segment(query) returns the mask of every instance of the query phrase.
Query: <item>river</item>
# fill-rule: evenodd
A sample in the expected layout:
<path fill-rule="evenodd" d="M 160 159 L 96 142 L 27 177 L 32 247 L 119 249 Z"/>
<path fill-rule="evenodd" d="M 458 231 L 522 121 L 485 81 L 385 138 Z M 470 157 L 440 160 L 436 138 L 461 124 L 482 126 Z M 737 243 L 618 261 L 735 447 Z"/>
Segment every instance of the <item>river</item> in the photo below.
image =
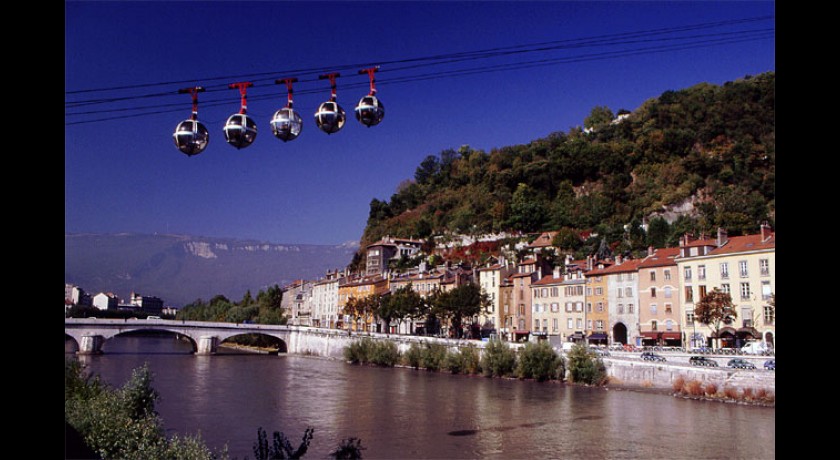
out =
<path fill-rule="evenodd" d="M 357 367 L 340 361 L 308 357 L 237 354 L 225 352 L 212 356 L 192 356 L 190 345 L 170 337 L 116 337 L 105 342 L 102 355 L 79 357 L 89 370 L 115 386 L 123 385 L 133 370 L 147 362 L 154 374 L 153 386 L 161 393 L 157 408 L 169 433 L 200 434 L 212 449 L 227 445 L 232 458 L 254 457 L 252 449 L 259 426 L 269 433 L 282 430 L 296 447 L 307 427 L 314 427 L 314 437 L 305 458 L 322 459 L 346 437 L 361 438 L 365 459 L 383 458 L 616 459 L 775 458 L 775 409 L 680 399 L 662 394 L 569 386 L 561 384 L 455 375 L 400 368 Z M 65 355 L 72 356 L 72 343 L 66 342 Z"/>

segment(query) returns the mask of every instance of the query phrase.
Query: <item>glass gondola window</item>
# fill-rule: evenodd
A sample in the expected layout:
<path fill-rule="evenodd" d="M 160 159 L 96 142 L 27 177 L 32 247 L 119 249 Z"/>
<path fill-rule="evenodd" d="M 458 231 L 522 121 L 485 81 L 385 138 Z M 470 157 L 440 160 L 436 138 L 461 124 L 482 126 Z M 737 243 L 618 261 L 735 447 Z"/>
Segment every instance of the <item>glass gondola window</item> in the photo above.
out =
<path fill-rule="evenodd" d="M 239 113 L 231 115 L 228 119 L 225 125 L 224 130 L 225 137 L 227 142 L 238 149 L 244 148 L 250 146 L 255 140 L 257 133 L 257 126 L 255 121 L 247 115 L 247 104 L 246 91 L 248 87 L 253 86 L 251 82 L 239 82 L 228 85 L 230 89 L 239 89 L 241 97 L 241 107 Z"/>
<path fill-rule="evenodd" d="M 275 79 L 275 84 L 285 84 L 287 88 L 288 97 L 286 106 L 278 110 L 274 115 L 271 122 L 271 128 L 274 135 L 279 139 L 285 142 L 296 139 L 301 133 L 303 124 L 301 116 L 293 109 L 293 91 L 292 84 L 299 80 L 296 78 Z"/>
<path fill-rule="evenodd" d="M 194 87 L 192 88 L 185 88 L 177 91 L 182 94 L 190 94 L 192 98 L 192 114 L 190 119 L 183 121 L 177 126 L 173 136 L 174 142 L 179 151 L 189 156 L 196 155 L 204 151 L 209 143 L 209 133 L 206 127 L 197 120 L 198 93 L 205 90 L 201 87 Z"/>

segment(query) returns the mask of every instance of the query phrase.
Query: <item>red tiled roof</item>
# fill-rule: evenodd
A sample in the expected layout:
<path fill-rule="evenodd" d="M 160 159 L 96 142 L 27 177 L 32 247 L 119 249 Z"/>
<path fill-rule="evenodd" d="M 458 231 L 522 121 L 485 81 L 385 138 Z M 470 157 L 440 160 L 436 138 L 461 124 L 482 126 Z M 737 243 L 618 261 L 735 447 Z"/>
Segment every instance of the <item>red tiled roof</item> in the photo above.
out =
<path fill-rule="evenodd" d="M 703 239 L 701 240 L 695 240 L 683 245 L 683 247 L 691 247 L 712 246 L 717 246 L 717 241 L 714 239 Z"/>
<path fill-rule="evenodd" d="M 560 284 L 564 282 L 564 277 L 562 276 L 555 278 L 551 275 L 547 275 L 541 279 L 532 283 L 532 285 L 549 285 Z"/>
<path fill-rule="evenodd" d="M 709 252 L 708 255 L 719 255 L 760 250 L 775 249 L 775 232 L 770 232 L 770 236 L 766 241 L 762 241 L 762 235 L 758 234 L 742 236 L 729 237 L 727 242 L 724 245 Z"/>
<path fill-rule="evenodd" d="M 551 246 L 553 239 L 558 233 L 557 231 L 551 231 L 547 232 L 544 232 L 532 242 L 527 246 L 531 248 L 544 247 Z"/>
<path fill-rule="evenodd" d="M 621 273 L 632 272 L 637 271 L 643 259 L 631 259 L 623 261 L 620 265 L 613 265 L 602 270 L 598 270 L 601 274 L 605 275 Z M 587 273 L 588 276 L 592 274 L 597 270 L 593 270 Z"/>
<path fill-rule="evenodd" d="M 657 248 L 653 256 L 648 256 L 640 263 L 639 268 L 651 268 L 655 267 L 676 265 L 675 257 L 679 256 L 680 248 Z"/>

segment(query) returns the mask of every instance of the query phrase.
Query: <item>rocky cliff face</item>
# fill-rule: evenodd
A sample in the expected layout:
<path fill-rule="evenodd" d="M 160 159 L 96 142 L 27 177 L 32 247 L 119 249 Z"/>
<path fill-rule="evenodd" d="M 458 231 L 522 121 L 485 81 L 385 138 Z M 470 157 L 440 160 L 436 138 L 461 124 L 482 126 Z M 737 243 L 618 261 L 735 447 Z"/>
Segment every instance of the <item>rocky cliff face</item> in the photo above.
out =
<path fill-rule="evenodd" d="M 131 291 L 162 298 L 167 305 L 181 306 L 198 298 L 209 299 L 218 293 L 237 301 L 249 289 L 254 296 L 260 290 L 275 284 L 283 286 L 296 279 L 315 279 L 323 276 L 327 270 L 346 267 L 359 245 L 351 242 L 340 245 L 292 245 L 223 238 L 210 238 L 181 235 L 99 234 L 65 234 L 65 282 L 76 284 L 93 294 L 103 291 L 111 291 L 122 297 L 127 297 Z"/>

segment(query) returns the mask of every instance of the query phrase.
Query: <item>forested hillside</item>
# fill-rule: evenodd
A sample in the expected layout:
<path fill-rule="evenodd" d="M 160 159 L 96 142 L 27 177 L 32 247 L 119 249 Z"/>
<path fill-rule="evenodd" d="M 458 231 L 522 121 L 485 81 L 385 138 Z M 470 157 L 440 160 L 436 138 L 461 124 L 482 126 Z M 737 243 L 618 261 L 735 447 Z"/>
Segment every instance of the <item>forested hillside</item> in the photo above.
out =
<path fill-rule="evenodd" d="M 554 133 L 525 145 L 510 146 L 486 152 L 465 147 L 426 157 L 417 168 L 413 180 L 404 181 L 389 201 L 371 200 L 368 223 L 361 240 L 361 248 L 387 234 L 406 237 L 424 238 L 447 231 L 470 234 L 509 230 L 527 232 L 563 229 L 566 235 L 592 230 L 610 242 L 623 241 L 631 250 L 649 244 L 674 245 L 678 235 L 687 230 L 711 233 L 721 226 L 732 235 L 757 232 L 762 221 L 775 222 L 775 71 L 719 85 L 702 83 L 683 90 L 667 91 L 630 112 L 622 109 L 615 115 L 609 107 L 596 107 L 583 122 L 584 128 Z"/>

